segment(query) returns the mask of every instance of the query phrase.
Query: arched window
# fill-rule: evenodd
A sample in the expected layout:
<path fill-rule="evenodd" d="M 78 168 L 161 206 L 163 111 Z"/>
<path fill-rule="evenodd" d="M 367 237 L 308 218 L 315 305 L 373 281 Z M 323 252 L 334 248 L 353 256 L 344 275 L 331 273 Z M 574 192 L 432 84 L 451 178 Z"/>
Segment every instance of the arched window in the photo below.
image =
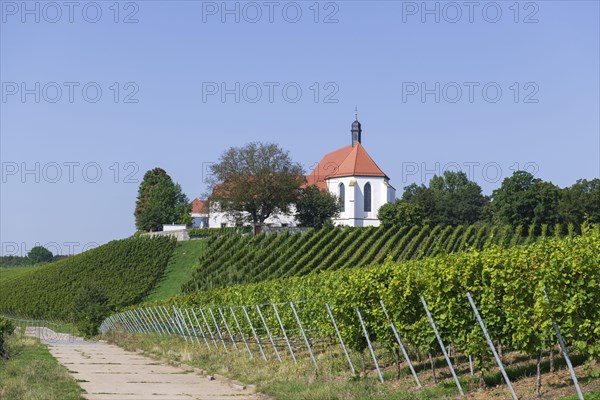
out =
<path fill-rule="evenodd" d="M 371 212 L 372 206 L 372 200 L 371 187 L 370 183 L 366 183 L 364 187 L 364 211 L 367 212 Z"/>
<path fill-rule="evenodd" d="M 345 211 L 345 185 L 342 183 L 340 183 L 339 186 L 339 197 L 341 205 L 340 211 L 343 212 Z"/>

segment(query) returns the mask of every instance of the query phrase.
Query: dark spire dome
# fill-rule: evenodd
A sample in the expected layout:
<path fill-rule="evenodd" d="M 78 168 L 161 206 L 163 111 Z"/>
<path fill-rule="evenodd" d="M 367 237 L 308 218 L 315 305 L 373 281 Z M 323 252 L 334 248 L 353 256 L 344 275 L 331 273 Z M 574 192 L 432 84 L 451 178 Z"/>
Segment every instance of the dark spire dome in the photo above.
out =
<path fill-rule="evenodd" d="M 355 108 L 355 120 L 352 124 L 351 134 L 352 144 L 353 148 L 356 144 L 357 143 L 361 143 L 361 135 L 362 131 L 361 124 L 358 120 L 357 112 L 357 108 Z"/>

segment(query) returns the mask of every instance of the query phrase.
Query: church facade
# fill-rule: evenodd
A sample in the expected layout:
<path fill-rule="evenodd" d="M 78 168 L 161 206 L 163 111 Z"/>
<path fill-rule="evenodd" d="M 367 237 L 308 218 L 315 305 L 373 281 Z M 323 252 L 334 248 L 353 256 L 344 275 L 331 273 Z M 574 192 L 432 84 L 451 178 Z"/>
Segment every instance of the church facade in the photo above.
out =
<path fill-rule="evenodd" d="M 357 119 L 352 123 L 351 136 L 351 144 L 326 154 L 315 168 L 306 178 L 306 186 L 313 185 L 327 190 L 340 198 L 342 205 L 341 213 L 333 222 L 338 225 L 358 227 L 363 226 L 379 226 L 380 222 L 377 216 L 380 206 L 395 201 L 395 189 L 389 182 L 389 178 L 378 166 L 368 153 L 362 144 L 362 128 L 360 123 Z M 214 227 L 235 226 L 235 220 L 221 212 L 208 212 L 208 227 Z M 265 224 L 275 226 L 298 226 L 292 212 L 288 215 L 273 215 L 266 220 Z"/>

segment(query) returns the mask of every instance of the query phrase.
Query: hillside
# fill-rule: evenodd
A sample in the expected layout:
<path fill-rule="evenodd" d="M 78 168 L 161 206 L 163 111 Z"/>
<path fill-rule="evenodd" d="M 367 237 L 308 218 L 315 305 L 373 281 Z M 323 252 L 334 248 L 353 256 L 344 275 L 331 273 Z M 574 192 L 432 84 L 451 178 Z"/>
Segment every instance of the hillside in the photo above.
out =
<path fill-rule="evenodd" d="M 473 311 L 476 305 L 520 398 L 562 399 L 575 392 L 565 366 L 565 351 L 559 353 L 554 330 L 559 327 L 585 393 L 598 393 L 600 348 L 598 337 L 600 290 L 600 227 L 584 227 L 582 235 L 542 238 L 531 243 L 514 245 L 492 244 L 481 249 L 397 262 L 388 258 L 383 264 L 362 268 L 350 268 L 196 292 L 153 304 L 181 308 L 180 326 L 168 325 L 171 317 L 159 314 L 149 329 L 158 335 L 131 336 L 122 341 L 138 348 L 141 344 L 169 355 L 184 348 L 186 360 L 190 357 L 188 339 L 165 339 L 164 327 L 177 335 L 197 337 L 196 360 L 217 362 L 228 373 L 240 373 L 255 382 L 262 373 L 276 398 L 342 398 L 313 391 L 312 387 L 330 385 L 334 394 L 336 382 L 360 381 L 357 390 L 376 380 L 381 366 L 381 389 L 397 390 L 397 396 L 379 397 L 347 395 L 343 398 L 457 398 L 458 394 L 432 328 L 433 320 L 456 368 L 458 379 L 470 399 L 509 398 L 506 387 L 486 342 L 482 328 Z M 413 391 L 412 376 L 399 356 L 398 337 L 402 338 L 424 388 Z M 237 348 L 244 342 L 253 359 L 244 364 L 237 364 L 240 358 L 249 360 L 245 352 L 223 351 Z M 118 331 L 137 331 L 113 318 L 112 329 Z M 292 379 L 303 382 L 288 387 L 291 371 L 302 372 Z M 214 332 L 228 332 L 219 342 Z M 341 349 L 342 341 L 348 349 L 347 357 Z M 280 368 L 271 360 L 283 359 Z M 298 364 L 296 371 L 291 359 Z"/>
<path fill-rule="evenodd" d="M 102 246 L 62 260 L 35 268 L 20 268 L 0 273 L 0 311 L 31 317 L 66 319 L 70 317 L 73 301 L 85 284 L 92 284 L 102 290 L 109 300 L 109 306 L 114 309 L 124 306 L 135 304 L 144 298 L 164 272 L 168 261 L 173 252 L 176 242 L 172 239 L 164 237 L 149 238 L 145 237 L 136 237 L 110 242 Z"/>
<path fill-rule="evenodd" d="M 178 242 L 163 274 L 145 300 L 151 301 L 164 299 L 181 294 L 181 286 L 190 279 L 193 273 L 199 267 L 199 260 L 207 248 L 207 240 L 192 240 L 184 242 Z"/>
<path fill-rule="evenodd" d="M 208 239 L 208 245 L 191 280 L 183 286 L 184 292 L 224 287 L 231 284 L 250 283 L 284 277 L 301 276 L 314 273 L 383 263 L 388 257 L 393 261 L 417 259 L 458 252 L 470 249 L 481 249 L 490 244 L 498 244 L 504 247 L 530 243 L 548 235 L 564 235 L 563 229 L 559 224 L 550 231 L 547 226 L 531 226 L 527 228 L 483 224 L 478 225 L 451 227 L 388 227 L 332 228 L 316 231 L 311 229 L 304 233 L 262 234 L 255 236 L 233 232 L 222 235 L 214 235 Z"/>
<path fill-rule="evenodd" d="M 112 309 L 145 301 L 157 301 L 192 291 L 224 287 L 230 284 L 249 283 L 383 263 L 388 258 L 393 261 L 420 259 L 472 249 L 481 249 L 493 243 L 506 247 L 535 242 L 541 237 L 566 233 L 558 226 L 550 231 L 547 227 L 513 228 L 483 224 L 465 227 L 402 227 L 330 228 L 317 231 L 309 230 L 304 233 L 288 233 L 253 236 L 244 230 L 234 229 L 221 229 L 199 230 L 194 234 L 202 239 L 176 243 L 173 239 L 138 237 L 114 241 L 81 254 L 41 266 L 0 269 L 0 312 L 8 312 L 25 316 L 65 319 L 69 318 L 73 299 L 85 284 L 97 285 L 108 297 Z M 535 236 L 536 229 L 540 231 L 541 236 Z"/>

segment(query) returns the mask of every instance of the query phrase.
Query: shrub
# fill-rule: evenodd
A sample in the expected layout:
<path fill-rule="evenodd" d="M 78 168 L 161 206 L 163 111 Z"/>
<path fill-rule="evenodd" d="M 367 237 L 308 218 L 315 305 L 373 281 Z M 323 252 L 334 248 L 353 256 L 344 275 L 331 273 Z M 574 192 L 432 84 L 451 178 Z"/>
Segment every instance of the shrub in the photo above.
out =
<path fill-rule="evenodd" d="M 108 299 L 104 292 L 94 285 L 86 284 L 82 288 L 74 300 L 73 309 L 73 316 L 77 324 L 79 331 L 87 338 L 94 336 L 98 334 L 98 329 L 104 318 L 109 314 Z"/>
<path fill-rule="evenodd" d="M 4 345 L 5 343 L 5 337 L 6 337 L 14 332 L 15 328 L 11 321 L 5 318 L 0 317 L 0 359 L 4 359 L 4 360 L 8 359 L 8 354 L 6 349 Z"/>

